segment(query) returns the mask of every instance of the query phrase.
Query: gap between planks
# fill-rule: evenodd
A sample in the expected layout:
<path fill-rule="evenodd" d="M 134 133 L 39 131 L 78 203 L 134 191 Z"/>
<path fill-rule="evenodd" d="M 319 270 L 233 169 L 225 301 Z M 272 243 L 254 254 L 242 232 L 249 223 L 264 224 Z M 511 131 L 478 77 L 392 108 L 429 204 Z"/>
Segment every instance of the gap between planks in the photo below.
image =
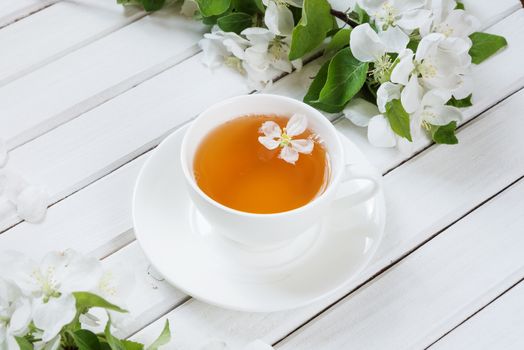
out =
<path fill-rule="evenodd" d="M 4 28 L 12 24 L 32 15 L 45 9 L 55 4 L 62 0 L 51 0 L 47 1 L 41 1 L 41 3 L 36 5 L 31 5 L 27 7 L 19 9 L 13 13 L 5 15 L 4 19 L 0 18 L 0 29 Z"/>

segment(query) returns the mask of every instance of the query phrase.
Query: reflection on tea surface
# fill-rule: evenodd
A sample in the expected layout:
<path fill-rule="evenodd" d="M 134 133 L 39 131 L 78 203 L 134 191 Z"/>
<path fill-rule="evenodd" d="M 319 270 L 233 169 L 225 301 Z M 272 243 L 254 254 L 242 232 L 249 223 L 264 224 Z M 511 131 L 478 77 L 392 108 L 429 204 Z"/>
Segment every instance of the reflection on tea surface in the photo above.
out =
<path fill-rule="evenodd" d="M 309 128 L 292 139 L 310 139 L 314 141 L 313 150 L 308 154 L 301 153 L 294 164 L 287 162 L 279 156 L 283 148 L 283 143 L 271 151 L 259 141 L 259 137 L 264 135 L 260 128 L 264 122 L 273 121 L 279 125 L 285 135 L 288 117 L 270 115 L 251 115 L 237 118 L 223 124 L 214 129 L 203 139 L 196 152 L 193 166 L 195 179 L 198 185 L 209 197 L 226 206 L 241 211 L 253 213 L 274 213 L 288 211 L 305 205 L 323 192 L 329 180 L 330 170 L 328 155 L 322 143 Z"/>

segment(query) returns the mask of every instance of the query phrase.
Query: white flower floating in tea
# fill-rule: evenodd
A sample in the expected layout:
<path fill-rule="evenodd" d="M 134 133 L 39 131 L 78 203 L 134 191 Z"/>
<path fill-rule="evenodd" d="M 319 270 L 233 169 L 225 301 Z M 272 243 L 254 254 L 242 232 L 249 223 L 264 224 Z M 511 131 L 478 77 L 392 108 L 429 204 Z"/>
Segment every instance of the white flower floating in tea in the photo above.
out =
<path fill-rule="evenodd" d="M 279 147 L 282 148 L 278 157 L 291 164 L 295 164 L 299 157 L 299 153 L 308 154 L 312 152 L 314 145 L 313 139 L 301 139 L 293 140 L 292 138 L 301 134 L 307 129 L 307 118 L 301 114 L 294 114 L 290 119 L 283 131 L 277 123 L 273 121 L 267 121 L 262 124 L 260 131 L 265 135 L 258 138 L 259 142 L 269 150 L 273 150 Z"/>

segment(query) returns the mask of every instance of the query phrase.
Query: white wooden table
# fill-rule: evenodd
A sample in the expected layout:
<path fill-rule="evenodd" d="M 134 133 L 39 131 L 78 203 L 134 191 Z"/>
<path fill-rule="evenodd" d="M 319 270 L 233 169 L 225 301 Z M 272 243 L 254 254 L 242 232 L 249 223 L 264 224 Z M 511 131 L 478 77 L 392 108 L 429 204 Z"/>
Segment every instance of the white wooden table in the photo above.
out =
<path fill-rule="evenodd" d="M 269 314 L 252 314 L 224 310 L 192 299 L 155 276 L 134 238 L 130 212 L 132 189 L 138 171 L 157 144 L 169 133 L 188 122 L 207 106 L 230 96 L 250 93 L 242 77 L 227 68 L 211 71 L 202 66 L 198 42 L 206 28 L 195 21 L 172 15 L 173 9 L 149 15 L 114 4 L 114 0 L 0 0 L 0 134 L 11 150 L 8 166 L 20 172 L 31 183 L 45 185 L 53 201 L 43 224 L 20 222 L 13 214 L 0 217 L 0 250 L 15 249 L 39 258 L 50 250 L 70 248 L 99 257 L 103 263 L 118 270 L 124 264 L 133 267 L 138 281 L 128 304 L 132 320 L 123 335 L 150 342 L 169 317 L 175 337 L 168 349 L 196 349 L 210 339 L 220 339 L 236 350 L 258 338 L 285 350 L 354 349 L 524 349 L 524 32 L 524 12 L 520 0 L 465 0 L 466 7 L 481 20 L 486 31 L 506 36 L 510 48 L 473 69 L 476 81 L 474 106 L 465 111 L 467 121 L 459 128 L 459 146 L 418 145 L 418 152 L 410 157 L 389 149 L 375 149 L 367 143 L 364 130 L 355 127 L 346 120 L 334 117 L 337 128 L 354 141 L 383 173 L 388 209 L 386 235 L 374 260 L 352 284 L 332 298 L 301 309 Z M 320 64 L 314 60 L 300 71 L 280 79 L 269 91 L 302 99 L 307 80 L 314 75 Z"/>

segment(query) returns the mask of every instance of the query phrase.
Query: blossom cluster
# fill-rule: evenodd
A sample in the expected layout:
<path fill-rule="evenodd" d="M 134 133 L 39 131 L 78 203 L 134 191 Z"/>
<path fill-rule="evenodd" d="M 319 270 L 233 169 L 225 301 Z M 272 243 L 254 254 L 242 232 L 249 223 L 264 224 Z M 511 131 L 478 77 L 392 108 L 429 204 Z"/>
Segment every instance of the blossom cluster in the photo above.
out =
<path fill-rule="evenodd" d="M 373 145 L 385 147 L 400 146 L 407 140 L 419 138 L 423 129 L 429 134 L 435 129 L 460 122 L 462 118 L 461 110 L 448 102 L 469 99 L 472 92 L 472 81 L 470 74 L 472 59 L 469 53 L 473 43 L 469 36 L 479 29 L 479 21 L 468 13 L 454 0 L 429 1 L 423 0 L 405 1 L 401 0 L 379 1 L 362 0 L 358 3 L 370 16 L 370 23 L 362 24 L 353 29 L 350 35 L 350 46 L 353 56 L 360 61 L 372 63 L 373 69 L 368 80 L 371 84 L 378 86 L 376 94 L 376 108 L 363 108 L 364 100 L 354 98 L 344 110 L 346 116 L 360 126 L 368 126 L 368 139 Z M 409 115 L 409 124 L 406 130 L 394 131 L 386 115 L 389 102 L 399 99 L 401 108 Z"/>
<path fill-rule="evenodd" d="M 204 38 L 199 42 L 204 54 L 203 62 L 211 69 L 224 64 L 231 67 L 246 75 L 251 86 L 259 89 L 271 83 L 273 79 L 284 73 L 289 73 L 294 69 L 300 70 L 302 66 L 302 59 L 288 60 L 290 50 L 291 36 L 294 26 L 294 18 L 289 6 L 302 7 L 303 0 L 263 0 L 265 7 L 264 21 L 265 27 L 250 27 L 245 29 L 238 34 L 234 32 L 226 32 L 220 29 L 217 25 L 213 26 L 211 33 L 204 34 Z"/>
<path fill-rule="evenodd" d="M 508 44 L 503 37 L 479 32 L 480 22 L 467 12 L 462 2 L 454 0 L 246 0 L 242 8 L 233 0 L 220 0 L 211 5 L 201 0 L 185 0 L 182 11 L 213 26 L 200 42 L 204 62 L 210 69 L 224 64 L 246 75 L 251 86 L 261 89 L 283 74 L 301 68 L 303 59 L 309 54 L 322 53 L 328 60 L 311 83 L 304 101 L 321 110 L 331 113 L 342 113 L 356 125 L 368 128 L 368 138 L 371 144 L 380 147 L 398 147 L 402 150 L 418 139 L 428 137 L 437 143 L 454 144 L 458 142 L 454 132 L 462 119 L 461 108 L 471 106 L 472 91 L 471 66 L 480 63 Z"/>
<path fill-rule="evenodd" d="M 53 350 L 66 348 L 75 349 L 75 337 L 86 337 L 86 332 L 77 333 L 81 329 L 101 330 L 100 319 L 110 317 L 115 325 L 122 324 L 122 309 L 112 303 L 123 302 L 131 289 L 134 277 L 131 272 L 115 275 L 110 271 L 103 269 L 101 263 L 95 258 L 83 256 L 71 250 L 63 252 L 54 252 L 47 254 L 39 263 L 21 253 L 11 252 L 2 252 L 0 262 L 0 349 L 12 350 L 22 348 Z M 104 340 L 111 336 L 107 328 Z"/>

